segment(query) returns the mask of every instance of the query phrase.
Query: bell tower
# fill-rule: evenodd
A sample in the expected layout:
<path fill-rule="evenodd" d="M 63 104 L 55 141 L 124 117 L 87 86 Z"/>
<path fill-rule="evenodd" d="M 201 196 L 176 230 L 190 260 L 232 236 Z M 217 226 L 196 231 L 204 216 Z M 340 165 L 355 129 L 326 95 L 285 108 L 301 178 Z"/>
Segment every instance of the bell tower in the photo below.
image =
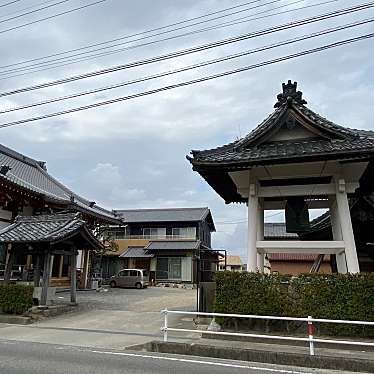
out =
<path fill-rule="evenodd" d="M 299 253 L 321 255 L 332 255 L 336 257 L 337 267 L 340 273 L 356 273 L 360 271 L 348 199 L 355 194 L 360 185 L 360 180 L 370 161 L 374 156 L 374 133 L 343 127 L 330 121 L 308 108 L 302 92 L 297 90 L 297 83 L 290 80 L 282 85 L 282 92 L 278 94 L 275 109 L 271 114 L 247 135 L 241 139 L 210 150 L 192 151 L 192 157 L 188 157 L 193 166 L 226 202 L 247 203 L 248 212 L 247 271 L 264 271 L 264 256 L 269 253 Z M 285 224 L 287 232 L 299 234 L 299 240 L 264 240 L 264 214 L 265 210 L 285 210 Z M 327 209 L 326 217 L 333 235 L 333 240 L 303 240 L 303 233 L 310 231 L 309 209 Z"/>

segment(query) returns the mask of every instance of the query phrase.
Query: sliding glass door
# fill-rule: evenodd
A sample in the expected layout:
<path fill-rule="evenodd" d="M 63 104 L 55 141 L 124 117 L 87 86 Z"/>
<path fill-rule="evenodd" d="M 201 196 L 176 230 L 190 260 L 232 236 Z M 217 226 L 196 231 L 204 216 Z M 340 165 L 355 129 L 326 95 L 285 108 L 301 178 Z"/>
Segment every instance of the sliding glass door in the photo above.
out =
<path fill-rule="evenodd" d="M 181 280 L 182 276 L 181 265 L 181 257 L 158 257 L 157 262 L 156 275 L 158 280 Z"/>

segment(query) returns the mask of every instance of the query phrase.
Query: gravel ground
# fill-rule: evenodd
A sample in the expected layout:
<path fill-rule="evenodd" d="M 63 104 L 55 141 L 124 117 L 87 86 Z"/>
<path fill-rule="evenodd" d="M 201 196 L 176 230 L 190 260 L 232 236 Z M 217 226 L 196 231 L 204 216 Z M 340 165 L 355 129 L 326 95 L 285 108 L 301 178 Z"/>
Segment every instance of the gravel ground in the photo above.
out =
<path fill-rule="evenodd" d="M 178 310 L 195 310 L 196 300 L 196 290 L 172 288 L 150 287 L 149 288 L 138 290 L 139 289 L 108 288 L 103 291 L 79 291 L 77 297 L 82 310 L 87 309 L 91 310 L 93 309 L 123 311 L 158 312 L 165 308 Z M 59 292 L 57 295 L 57 303 L 63 303 L 68 302 L 70 297 L 69 292 Z"/>

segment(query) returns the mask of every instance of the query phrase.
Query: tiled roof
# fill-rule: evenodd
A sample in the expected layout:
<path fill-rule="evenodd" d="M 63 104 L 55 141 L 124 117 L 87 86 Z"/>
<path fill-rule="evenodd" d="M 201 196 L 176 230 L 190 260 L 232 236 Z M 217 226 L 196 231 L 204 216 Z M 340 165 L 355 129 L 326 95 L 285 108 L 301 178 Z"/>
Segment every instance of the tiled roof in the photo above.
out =
<path fill-rule="evenodd" d="M 243 264 L 241 259 L 240 256 L 232 255 L 227 255 L 226 258 L 226 264 L 230 266 L 242 266 Z M 223 258 L 224 259 L 220 259 L 220 264 L 224 264 L 225 263 L 225 259 Z"/>
<path fill-rule="evenodd" d="M 154 254 L 146 252 L 148 251 L 141 247 L 130 247 L 118 257 L 123 258 L 150 258 L 154 257 Z"/>
<path fill-rule="evenodd" d="M 119 222 L 118 218 L 111 212 L 76 194 L 54 178 L 46 171 L 45 163 L 25 156 L 0 144 L 0 166 L 5 166 L 11 169 L 4 174 L 0 174 L 0 179 L 14 184 L 34 194 L 44 198 L 47 201 L 51 201 L 103 219 L 115 223 Z"/>
<path fill-rule="evenodd" d="M 176 208 L 154 209 L 140 209 L 120 210 L 116 210 L 116 213 L 122 217 L 125 222 L 130 223 L 157 222 L 199 222 L 205 219 L 210 213 L 209 207 L 199 207 L 197 208 Z"/>
<path fill-rule="evenodd" d="M 212 164 L 219 163 L 228 165 L 236 163 L 255 164 L 268 161 L 274 161 L 289 160 L 293 158 L 320 156 L 326 155 L 329 156 L 340 156 L 344 157 L 353 154 L 362 156 L 366 153 L 374 153 L 374 137 L 359 137 L 359 138 L 343 140 L 325 140 L 319 139 L 313 140 L 283 141 L 263 144 L 257 147 L 238 151 L 234 149 L 228 149 L 224 151 L 200 154 L 196 153 L 196 163 Z"/>
<path fill-rule="evenodd" d="M 330 160 L 367 159 L 374 156 L 374 132 L 343 127 L 332 122 L 311 110 L 305 105 L 306 101 L 302 99 L 302 93 L 296 90 L 297 84 L 289 82 L 283 85 L 283 92 L 277 96 L 278 100 L 272 113 L 245 137 L 225 145 L 212 149 L 191 151 L 192 156 L 186 156 L 194 168 L 227 203 L 238 202 L 245 202 L 245 198 L 239 193 L 237 187 L 229 173 L 238 170 L 244 170 L 256 166 L 272 165 L 324 161 Z"/>
<path fill-rule="evenodd" d="M 285 239 L 293 239 L 297 240 L 299 238 L 297 234 L 293 233 L 289 233 L 286 231 L 286 227 L 285 223 L 265 223 L 264 226 L 264 235 L 265 239 L 276 239 L 274 238 L 280 239 L 284 238 Z"/>
<path fill-rule="evenodd" d="M 179 241 L 175 240 L 169 241 L 163 241 L 159 240 L 157 241 L 151 241 L 145 249 L 149 251 L 160 251 L 187 250 L 195 250 L 199 248 L 201 244 L 200 240 L 190 241 Z"/>
<path fill-rule="evenodd" d="M 313 262 L 317 259 L 318 255 L 314 254 L 300 253 L 270 253 L 272 254 L 267 254 L 269 261 L 302 261 Z M 328 262 L 330 261 L 330 257 L 329 255 L 325 255 L 323 261 L 324 262 Z"/>
<path fill-rule="evenodd" d="M 33 216 L 18 216 L 13 224 L 0 231 L 0 243 L 29 243 L 29 244 L 42 242 L 51 243 L 59 242 L 72 237 L 78 233 L 83 232 L 88 241 L 96 248 L 101 248 L 102 244 L 95 238 L 90 230 L 86 226 L 85 221 L 81 219 L 79 213 L 70 213 L 66 214 L 57 214 Z"/>
<path fill-rule="evenodd" d="M 243 164 L 249 165 L 264 164 L 268 162 L 280 162 L 297 158 L 305 159 L 320 156 L 333 158 L 352 155 L 361 156 L 365 153 L 374 154 L 374 133 L 370 131 L 352 129 L 343 127 L 332 122 L 314 112 L 304 105 L 305 100 L 292 100 L 281 101 L 273 112 L 258 126 L 243 138 L 223 146 L 209 150 L 197 151 L 192 151 L 193 158 L 187 157 L 195 167 L 204 165 L 208 166 L 216 164 L 224 165 Z M 289 111 L 302 118 L 323 135 L 315 138 L 297 139 L 290 141 L 261 141 L 265 135 L 278 128 L 283 122 Z M 296 91 L 296 82 L 294 87 Z"/>

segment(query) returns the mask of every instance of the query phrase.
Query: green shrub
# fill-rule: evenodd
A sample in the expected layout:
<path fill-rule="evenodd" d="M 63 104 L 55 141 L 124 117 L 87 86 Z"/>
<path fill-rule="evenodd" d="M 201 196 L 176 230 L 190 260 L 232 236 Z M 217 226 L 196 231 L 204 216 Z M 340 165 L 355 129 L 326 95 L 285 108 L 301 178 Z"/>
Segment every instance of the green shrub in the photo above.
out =
<path fill-rule="evenodd" d="M 33 288 L 32 286 L 13 284 L 0 284 L 0 309 L 3 313 L 14 314 L 21 314 L 28 310 L 32 306 L 33 302 L 32 298 L 33 294 Z"/>
<path fill-rule="evenodd" d="M 354 275 L 346 274 L 303 274 L 298 277 L 293 277 L 273 274 L 220 272 L 215 275 L 216 285 L 216 294 L 214 308 L 214 312 L 225 313 L 303 317 L 310 315 L 315 318 L 374 321 L 374 273 L 363 273 Z M 317 327 L 319 332 L 337 335 L 351 335 L 374 336 L 374 328 L 370 327 L 338 324 L 322 324 Z M 305 324 L 295 323 L 284 324 L 273 321 L 266 321 L 265 327 L 279 328 L 293 330 L 301 326 L 305 331 Z M 228 326 L 233 323 L 237 327 L 238 322 L 242 326 L 246 326 L 244 319 L 234 322 L 229 319 L 217 319 L 218 323 Z M 263 323 L 251 321 L 249 327 L 263 327 Z"/>

